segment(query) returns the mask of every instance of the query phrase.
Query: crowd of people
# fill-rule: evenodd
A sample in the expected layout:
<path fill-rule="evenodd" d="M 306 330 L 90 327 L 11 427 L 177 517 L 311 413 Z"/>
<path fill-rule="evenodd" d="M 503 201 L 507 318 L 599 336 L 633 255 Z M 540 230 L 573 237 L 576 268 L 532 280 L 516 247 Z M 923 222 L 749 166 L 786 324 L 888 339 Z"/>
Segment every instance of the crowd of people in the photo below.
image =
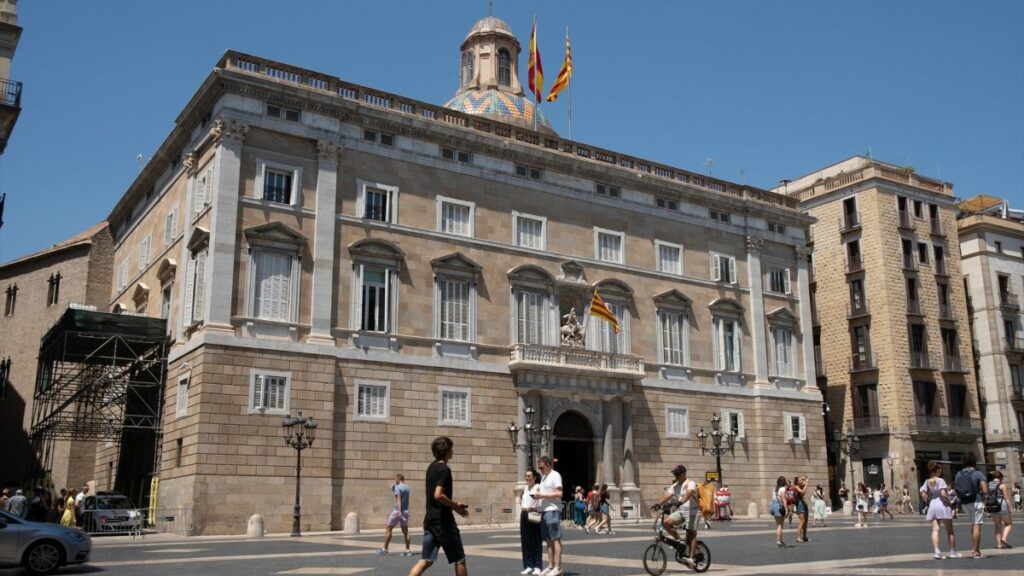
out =
<path fill-rule="evenodd" d="M 22 518 L 29 521 L 54 523 L 69 526 L 84 527 L 84 500 L 90 489 L 88 484 L 84 484 L 80 490 L 62 488 L 57 495 L 39 486 L 33 488 L 31 497 L 26 496 L 23 489 L 15 489 L 13 496 L 10 488 L 4 488 L 0 497 L 0 509 L 18 518 Z"/>

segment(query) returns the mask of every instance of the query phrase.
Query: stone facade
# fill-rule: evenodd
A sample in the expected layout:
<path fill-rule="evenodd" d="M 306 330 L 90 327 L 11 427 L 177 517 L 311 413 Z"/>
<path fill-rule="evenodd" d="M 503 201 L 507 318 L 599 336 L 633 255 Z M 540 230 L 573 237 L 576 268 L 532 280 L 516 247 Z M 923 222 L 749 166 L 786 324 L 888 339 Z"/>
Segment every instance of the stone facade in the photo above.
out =
<path fill-rule="evenodd" d="M 960 277 L 960 258 L 951 186 L 869 158 L 856 157 L 784 185 L 782 191 L 801 201 L 801 206 L 819 221 L 812 228 L 816 346 L 823 388 L 828 403 L 827 426 L 833 430 L 855 432 L 862 442 L 861 454 L 855 455 L 855 481 L 900 486 L 906 482 L 914 495 L 925 476 L 924 467 L 928 459 L 958 461 L 968 450 L 980 454 L 982 432 L 975 380 L 970 367 L 971 352 L 964 290 Z M 849 482 L 849 462 L 834 446 L 830 459 L 834 490 L 840 481 Z"/>

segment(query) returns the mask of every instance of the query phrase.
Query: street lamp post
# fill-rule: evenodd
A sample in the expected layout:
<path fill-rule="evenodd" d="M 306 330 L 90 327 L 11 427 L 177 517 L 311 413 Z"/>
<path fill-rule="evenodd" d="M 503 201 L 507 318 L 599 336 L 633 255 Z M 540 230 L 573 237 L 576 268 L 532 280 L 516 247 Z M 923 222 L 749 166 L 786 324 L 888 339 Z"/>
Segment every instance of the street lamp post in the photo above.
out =
<path fill-rule="evenodd" d="M 852 456 L 859 453 L 861 444 L 860 438 L 853 432 L 849 430 L 842 434 L 838 429 L 834 429 L 833 436 L 835 441 L 841 450 L 847 457 L 850 463 L 850 475 L 852 489 L 856 489 L 855 482 L 855 477 L 854 466 Z"/>
<path fill-rule="evenodd" d="M 514 451 L 518 449 L 529 455 L 528 469 L 535 465 L 535 448 L 546 446 L 550 440 L 552 430 L 546 423 L 538 429 L 536 425 L 536 410 L 530 406 L 526 406 L 523 410 L 525 420 L 523 425 L 518 427 L 513 423 L 506 429 Z M 520 430 L 524 435 L 525 443 L 518 443 Z"/>
<path fill-rule="evenodd" d="M 304 418 L 299 410 L 297 418 L 292 418 L 290 414 L 283 419 L 282 426 L 284 433 L 284 440 L 291 447 L 295 449 L 297 454 L 296 467 L 296 477 L 295 498 L 291 536 L 296 537 L 301 536 L 300 526 L 301 510 L 300 499 L 301 477 L 301 452 L 312 445 L 315 439 L 317 424 L 312 417 Z"/>
<path fill-rule="evenodd" d="M 734 450 L 735 444 L 735 435 L 732 431 L 726 432 L 721 432 L 721 417 L 717 414 L 713 414 L 711 418 L 711 425 L 712 429 L 710 434 L 706 433 L 702 427 L 697 435 L 703 455 L 709 453 L 715 456 L 716 460 L 716 467 L 719 485 L 723 484 L 721 462 L 721 455 L 730 453 Z M 710 435 L 713 447 L 707 448 L 707 440 Z M 727 446 L 723 447 L 722 444 L 724 438 L 727 442 Z"/>
<path fill-rule="evenodd" d="M 889 485 L 890 489 L 894 488 L 894 458 L 890 452 L 886 459 L 890 469 L 890 481 Z"/>

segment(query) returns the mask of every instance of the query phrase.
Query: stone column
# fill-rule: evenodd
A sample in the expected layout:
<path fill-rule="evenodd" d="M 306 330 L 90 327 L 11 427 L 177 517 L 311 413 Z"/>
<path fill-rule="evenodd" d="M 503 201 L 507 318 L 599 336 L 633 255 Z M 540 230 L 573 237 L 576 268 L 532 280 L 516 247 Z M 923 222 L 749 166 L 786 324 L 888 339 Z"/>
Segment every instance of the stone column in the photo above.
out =
<path fill-rule="evenodd" d="M 615 485 L 614 444 L 614 409 L 611 401 L 605 399 L 602 403 L 603 418 L 602 416 L 603 431 L 602 452 L 602 483 L 607 484 L 610 491 Z"/>
<path fill-rule="evenodd" d="M 802 347 L 804 387 L 805 391 L 817 391 L 816 372 L 814 360 L 813 337 L 813 324 L 809 283 L 809 274 L 807 260 L 810 251 L 805 247 L 796 247 L 797 267 L 797 286 L 799 301 L 799 317 Z"/>
<path fill-rule="evenodd" d="M 636 484 L 636 465 L 635 450 L 632 421 L 632 398 L 626 397 L 620 399 L 621 416 L 622 442 L 623 449 L 621 473 L 621 508 L 622 516 L 628 518 L 638 518 L 641 512 L 639 508 L 641 501 L 639 488 Z"/>
<path fill-rule="evenodd" d="M 232 301 L 235 290 L 234 268 L 237 256 L 237 244 L 242 142 L 249 125 L 232 120 L 216 120 L 212 129 L 213 140 L 216 147 L 213 190 L 210 223 L 210 243 L 208 255 L 207 295 L 204 316 L 207 330 L 235 333 L 230 321 L 233 311 Z"/>
<path fill-rule="evenodd" d="M 528 461 L 528 454 L 517 447 L 516 452 L 516 486 L 520 487 L 525 485 L 524 472 L 532 465 Z M 524 408 L 530 404 L 527 393 L 521 393 L 517 396 L 516 411 L 516 425 L 521 428 L 525 423 L 525 415 L 523 412 Z M 521 442 L 525 439 L 521 432 L 519 436 Z"/>
<path fill-rule="evenodd" d="M 311 304 L 311 332 L 306 342 L 335 345 L 335 340 L 331 332 L 333 326 L 334 260 L 335 244 L 338 160 L 339 146 L 329 141 L 321 140 L 317 142 L 318 162 L 316 201 L 315 232 L 313 246 L 313 272 Z"/>
<path fill-rule="evenodd" d="M 752 334 L 752 346 L 754 355 L 755 373 L 755 379 L 754 386 L 769 386 L 768 373 L 768 364 L 765 315 L 763 299 L 763 285 L 761 269 L 760 254 L 764 239 L 752 236 L 747 236 L 746 244 L 748 259 L 748 271 L 750 286 L 750 310 Z"/>
<path fill-rule="evenodd" d="M 183 233 L 180 251 L 180 258 L 176 273 L 179 277 L 175 280 L 180 289 L 178 290 L 179 304 L 174 323 L 176 340 L 184 342 L 184 329 L 186 325 L 184 317 L 185 304 L 189 295 L 186 294 L 187 279 L 182 277 L 188 274 L 188 263 L 191 257 L 189 250 L 189 243 L 193 226 L 192 225 L 194 209 L 194 190 L 196 177 L 198 169 L 198 155 L 193 151 L 185 155 L 183 164 L 187 178 L 187 186 L 186 197 L 182 213 L 178 215 L 183 229 Z"/>

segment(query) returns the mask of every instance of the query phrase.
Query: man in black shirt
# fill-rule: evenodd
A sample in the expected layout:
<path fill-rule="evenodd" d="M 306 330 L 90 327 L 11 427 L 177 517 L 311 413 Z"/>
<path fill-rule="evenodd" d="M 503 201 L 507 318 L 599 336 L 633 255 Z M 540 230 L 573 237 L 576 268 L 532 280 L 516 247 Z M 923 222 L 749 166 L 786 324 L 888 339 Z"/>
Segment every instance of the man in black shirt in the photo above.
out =
<path fill-rule="evenodd" d="M 460 534 L 454 518 L 453 510 L 464 517 L 468 516 L 467 504 L 453 501 L 453 481 L 451 471 L 447 464 L 453 454 L 453 441 L 447 437 L 439 437 L 432 442 L 431 449 L 435 460 L 426 470 L 426 511 L 424 521 L 424 531 L 421 558 L 410 570 L 409 576 L 420 576 L 436 562 L 438 548 L 442 548 L 450 564 L 454 564 L 456 576 L 468 576 L 466 561 Z"/>

